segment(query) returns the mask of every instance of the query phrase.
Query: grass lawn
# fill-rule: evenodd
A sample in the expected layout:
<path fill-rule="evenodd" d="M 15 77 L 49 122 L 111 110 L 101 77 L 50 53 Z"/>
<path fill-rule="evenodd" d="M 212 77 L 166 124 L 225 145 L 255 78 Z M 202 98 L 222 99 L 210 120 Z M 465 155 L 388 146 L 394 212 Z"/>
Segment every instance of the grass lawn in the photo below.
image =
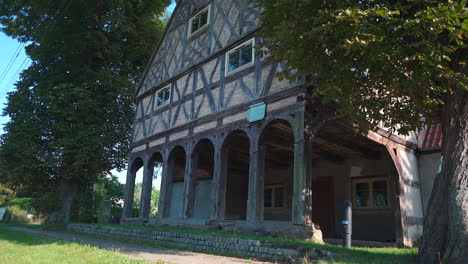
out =
<path fill-rule="evenodd" d="M 280 247 L 307 247 L 324 248 L 336 252 L 338 257 L 337 262 L 320 262 L 318 263 L 357 264 L 395 264 L 416 263 L 416 259 L 418 251 L 418 248 L 398 248 L 394 247 L 390 248 L 362 248 L 356 247 L 351 249 L 347 249 L 340 246 L 327 244 L 319 244 L 304 240 L 282 238 L 258 235 L 248 235 L 240 233 L 209 230 L 203 230 L 187 228 L 162 227 L 152 226 L 112 225 L 114 224 L 100 224 L 103 226 L 109 226 L 132 229 L 139 229 L 163 231 L 188 233 L 226 237 L 246 239 L 253 239 L 270 242 Z M 158 243 L 144 242 L 144 244 L 157 247 L 160 246 L 166 247 L 163 245 L 158 245 Z M 50 226 L 52 227 L 44 227 L 47 229 L 54 229 L 58 227 Z"/>
<path fill-rule="evenodd" d="M 29 263 L 58 263 L 62 264 L 85 263 L 94 263 L 98 264 L 113 263 L 126 263 L 130 264 L 141 263 L 155 263 L 162 264 L 162 262 L 153 262 L 134 260 L 119 254 L 115 251 L 107 250 L 87 245 L 82 245 L 77 243 L 62 241 L 23 232 L 8 230 L 0 228 L 0 263 L 12 263 L 16 264 Z"/>
<path fill-rule="evenodd" d="M 149 262 L 131 260 L 113 251 L 98 248 L 74 243 L 55 240 L 17 231 L 11 231 L 0 228 L 0 263 L 147 263 Z M 292 240 L 281 238 L 275 238 L 264 236 L 253 236 L 244 234 L 182 228 L 148 227 L 114 225 L 122 228 L 139 229 L 193 233 L 218 236 L 265 240 L 281 246 L 296 247 L 305 247 L 326 248 L 336 253 L 337 258 L 335 262 L 331 262 L 319 261 L 320 264 L 329 264 L 333 263 L 342 264 L 396 264 L 415 263 L 417 252 L 417 248 L 357 248 L 347 249 L 340 246 L 324 244 L 326 245 L 317 244 L 302 240 Z M 173 248 L 156 242 L 138 242 L 115 238 L 93 235 L 86 235 L 103 239 L 109 239 L 162 248 L 166 247 Z M 10 226 L 22 226 L 30 228 L 34 228 L 60 231 L 65 232 L 65 225 L 20 225 L 16 224 Z M 162 264 L 162 262 L 155 263 Z"/>

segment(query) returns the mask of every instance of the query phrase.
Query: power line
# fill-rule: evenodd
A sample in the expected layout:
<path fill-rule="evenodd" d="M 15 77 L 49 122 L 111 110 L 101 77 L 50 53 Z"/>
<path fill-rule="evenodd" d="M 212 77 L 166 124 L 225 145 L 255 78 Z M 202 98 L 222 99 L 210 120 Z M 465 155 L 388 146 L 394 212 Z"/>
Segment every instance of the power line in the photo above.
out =
<path fill-rule="evenodd" d="M 20 53 L 22 48 L 24 48 L 25 43 L 20 43 L 22 44 L 19 44 L 16 50 L 13 54 L 10 60 L 4 70 L 1 76 L 0 84 L 4 79 L 11 68 L 14 64 Z"/>
<path fill-rule="evenodd" d="M 0 93 L 0 99 L 2 99 L 8 92 L 10 85 L 13 85 L 13 83 L 20 71 L 24 70 L 27 64 L 27 61 L 30 60 L 27 56 L 24 60 L 16 72 L 12 77 L 5 87 Z M 25 45 L 25 43 L 22 43 L 17 49 L 18 52 L 14 59 L 12 64 L 9 66 L 4 75 L 0 81 L 0 83 L 2 82 L 5 77 L 16 60 L 21 50 Z M 64 7 L 62 14 L 63 13 L 71 6 L 72 0 L 69 0 L 68 3 L 64 1 L 62 5 L 61 5 L 59 9 L 63 8 Z M 46 11 L 50 4 L 52 0 L 49 0 L 45 6 L 43 10 Z M 39 35 L 39 39 L 42 39 L 46 32 L 45 28 L 44 31 Z"/>
<path fill-rule="evenodd" d="M 0 93 L 0 99 L 4 97 L 7 93 L 10 87 L 11 86 L 13 85 L 15 80 L 16 80 L 19 73 L 25 68 L 28 63 L 30 59 L 27 56 L 20 65 L 17 70 L 12 76 L 5 86 L 3 90 Z"/>

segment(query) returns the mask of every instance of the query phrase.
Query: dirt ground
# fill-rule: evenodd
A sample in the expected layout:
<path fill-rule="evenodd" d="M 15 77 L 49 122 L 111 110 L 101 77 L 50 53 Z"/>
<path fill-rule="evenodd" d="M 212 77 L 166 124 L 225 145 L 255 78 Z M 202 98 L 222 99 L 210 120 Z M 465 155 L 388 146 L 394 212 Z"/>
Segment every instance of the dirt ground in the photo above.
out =
<path fill-rule="evenodd" d="M 45 231 L 38 230 L 20 227 L 9 227 L 8 229 L 36 234 L 64 240 L 82 243 L 108 249 L 113 249 L 118 251 L 125 255 L 138 259 L 159 260 L 169 264 L 237 264 L 244 263 L 269 264 L 269 262 L 265 262 L 255 261 L 238 258 L 219 256 L 193 252 L 172 250 L 161 248 L 157 248 L 110 240 L 84 236 L 65 232 Z"/>

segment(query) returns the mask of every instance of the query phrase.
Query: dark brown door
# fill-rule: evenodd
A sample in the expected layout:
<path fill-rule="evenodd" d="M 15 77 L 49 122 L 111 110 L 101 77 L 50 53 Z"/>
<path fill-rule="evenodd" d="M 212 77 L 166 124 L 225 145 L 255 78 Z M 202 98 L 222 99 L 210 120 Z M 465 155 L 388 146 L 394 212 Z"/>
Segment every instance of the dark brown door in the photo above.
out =
<path fill-rule="evenodd" d="M 312 183 L 312 216 L 313 222 L 319 225 L 321 229 L 324 238 L 330 238 L 335 236 L 335 232 L 334 228 L 335 224 L 334 219 L 334 198 L 333 177 L 320 177 Z"/>

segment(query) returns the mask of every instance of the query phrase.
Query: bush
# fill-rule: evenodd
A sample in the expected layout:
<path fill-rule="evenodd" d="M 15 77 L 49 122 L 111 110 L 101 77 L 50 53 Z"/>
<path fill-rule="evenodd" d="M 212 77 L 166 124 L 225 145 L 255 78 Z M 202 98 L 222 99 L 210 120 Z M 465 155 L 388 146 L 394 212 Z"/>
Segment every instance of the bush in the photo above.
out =
<path fill-rule="evenodd" d="M 28 213 L 27 211 L 20 208 L 20 206 L 16 205 L 8 205 L 7 208 L 6 214 L 3 220 L 3 222 L 10 223 L 25 223 L 32 222 L 27 218 Z"/>
<path fill-rule="evenodd" d="M 4 205 L 5 204 L 13 197 L 14 193 L 11 189 L 8 188 L 4 185 L 0 184 L 0 206 Z"/>

